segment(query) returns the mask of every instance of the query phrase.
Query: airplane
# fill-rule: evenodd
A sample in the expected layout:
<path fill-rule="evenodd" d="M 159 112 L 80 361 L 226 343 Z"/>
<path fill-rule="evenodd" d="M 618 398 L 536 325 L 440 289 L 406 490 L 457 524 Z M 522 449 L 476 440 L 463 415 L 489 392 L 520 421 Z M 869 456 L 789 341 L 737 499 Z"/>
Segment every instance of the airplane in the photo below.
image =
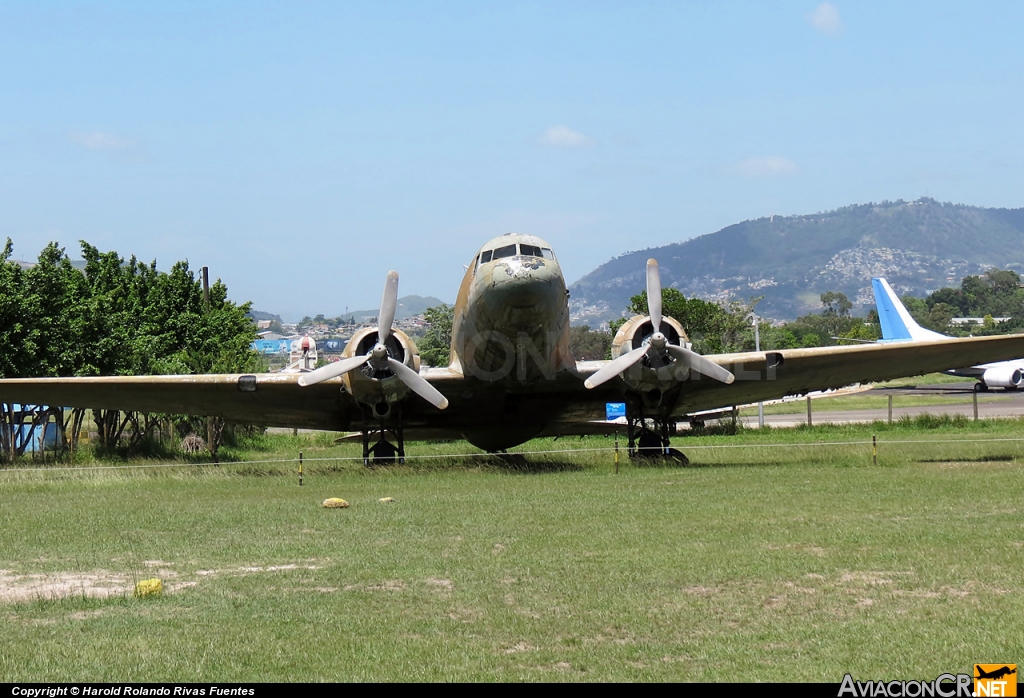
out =
<path fill-rule="evenodd" d="M 922 327 L 914 320 L 885 278 L 872 278 L 872 284 L 883 337 L 880 341 L 886 343 L 914 341 L 928 341 L 951 340 L 952 338 Z M 995 386 L 1011 392 L 1024 385 L 1024 359 L 1017 358 L 1007 361 L 1001 361 L 945 370 L 946 374 L 979 379 L 974 388 L 977 392 L 984 392 Z"/>
<path fill-rule="evenodd" d="M 1008 665 L 1003 666 L 990 672 L 986 672 L 976 665 L 977 679 L 993 679 L 997 680 L 1006 676 L 1016 673 L 1016 667 L 1012 668 Z"/>
<path fill-rule="evenodd" d="M 659 266 L 649 259 L 645 278 L 651 314 L 629 318 L 614 336 L 611 361 L 576 361 L 570 349 L 568 291 L 557 259 L 548 243 L 532 235 L 510 234 L 490 240 L 476 252 L 466 270 L 455 303 L 449 366 L 423 368 L 414 341 L 392 325 L 397 302 L 398 273 L 388 273 L 376 328 L 365 328 L 352 337 L 338 362 L 303 374 L 235 374 L 25 378 L 0 380 L 0 400 L 76 407 L 217 416 L 234 423 L 359 433 L 365 464 L 405 459 L 405 440 L 463 439 L 486 451 L 498 453 L 541 436 L 613 433 L 621 427 L 606 421 L 606 406 L 625 404 L 629 454 L 672 456 L 669 441 L 680 418 L 703 411 L 866 382 L 939 371 L 958 365 L 1001 360 L 1024 354 L 1023 335 L 747 352 L 703 356 L 695 352 L 681 323 L 662 314 Z"/>

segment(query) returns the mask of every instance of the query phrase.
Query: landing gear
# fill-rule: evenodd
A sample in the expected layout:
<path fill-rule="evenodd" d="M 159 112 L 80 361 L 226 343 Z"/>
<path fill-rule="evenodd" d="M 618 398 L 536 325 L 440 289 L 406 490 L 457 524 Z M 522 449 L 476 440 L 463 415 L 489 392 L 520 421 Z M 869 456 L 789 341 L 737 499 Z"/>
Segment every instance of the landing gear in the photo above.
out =
<path fill-rule="evenodd" d="M 405 464 L 404 437 L 401 416 L 400 405 L 396 405 L 393 410 L 386 402 L 372 407 L 363 405 L 363 425 L 362 430 L 363 462 L 364 466 L 388 465 L 396 463 Z M 393 411 L 392 426 L 386 426 L 383 416 Z M 376 443 L 371 446 L 371 441 L 375 439 Z M 389 441 L 389 436 L 394 442 Z"/>
<path fill-rule="evenodd" d="M 645 418 L 642 414 L 638 416 L 627 413 L 628 452 L 632 460 L 649 460 L 662 459 L 674 461 L 686 466 L 690 462 L 684 454 L 670 446 L 670 435 L 675 433 L 675 422 L 661 418 Z"/>
<path fill-rule="evenodd" d="M 975 392 L 986 392 L 990 389 L 982 380 L 974 384 L 974 388 Z"/>

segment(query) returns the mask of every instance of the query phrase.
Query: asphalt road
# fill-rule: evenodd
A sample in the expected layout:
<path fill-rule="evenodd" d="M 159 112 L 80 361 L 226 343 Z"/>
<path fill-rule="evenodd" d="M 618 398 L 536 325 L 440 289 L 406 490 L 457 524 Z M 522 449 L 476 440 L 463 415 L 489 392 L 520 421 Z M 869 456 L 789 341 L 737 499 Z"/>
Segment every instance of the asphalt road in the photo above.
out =
<path fill-rule="evenodd" d="M 858 395 L 893 395 L 893 421 L 905 415 L 915 417 L 926 413 L 936 415 L 944 414 L 951 415 L 961 414 L 970 418 L 974 417 L 973 395 L 973 382 L 922 386 L 913 386 L 872 390 Z M 980 419 L 1024 416 L 1024 391 L 1013 391 L 992 390 L 979 394 L 978 415 Z M 812 422 L 816 424 L 831 423 L 855 423 L 888 420 L 888 408 L 836 411 L 815 410 L 812 399 Z M 925 396 L 962 398 L 962 402 L 948 404 L 900 407 L 900 397 L 918 397 Z M 765 415 L 765 424 L 772 426 L 791 426 L 806 423 L 806 410 L 797 414 Z M 745 426 L 757 428 L 757 415 L 740 417 Z"/>

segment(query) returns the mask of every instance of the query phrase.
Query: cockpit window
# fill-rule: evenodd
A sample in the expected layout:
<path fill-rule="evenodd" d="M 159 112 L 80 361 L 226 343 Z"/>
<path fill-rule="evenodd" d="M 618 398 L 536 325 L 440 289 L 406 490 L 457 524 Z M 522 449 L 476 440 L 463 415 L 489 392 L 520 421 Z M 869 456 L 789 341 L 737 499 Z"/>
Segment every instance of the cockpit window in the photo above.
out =
<path fill-rule="evenodd" d="M 514 244 L 509 245 L 497 248 L 493 251 L 493 255 L 492 259 L 495 260 L 507 257 L 511 257 L 516 255 L 516 245 Z"/>
<path fill-rule="evenodd" d="M 520 244 L 520 255 L 541 257 L 542 256 L 540 247 L 527 244 Z"/>
<path fill-rule="evenodd" d="M 488 250 L 481 253 L 480 258 L 480 263 L 482 264 L 491 261 L 492 255 L 492 250 Z"/>
<path fill-rule="evenodd" d="M 549 248 L 541 248 L 541 252 L 544 259 L 554 260 L 554 256 L 552 250 Z"/>

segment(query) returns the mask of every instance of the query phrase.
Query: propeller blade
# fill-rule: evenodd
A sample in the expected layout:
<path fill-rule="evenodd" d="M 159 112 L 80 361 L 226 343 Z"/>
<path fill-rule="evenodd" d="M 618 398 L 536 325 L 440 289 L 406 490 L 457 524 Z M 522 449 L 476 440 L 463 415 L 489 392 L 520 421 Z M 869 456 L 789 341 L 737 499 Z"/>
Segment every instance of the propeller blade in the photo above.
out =
<path fill-rule="evenodd" d="M 448 405 L 448 399 L 416 372 L 404 364 L 389 357 L 388 366 L 405 385 L 424 399 L 439 409 L 445 409 Z"/>
<path fill-rule="evenodd" d="M 395 314 L 397 302 L 398 284 L 398 273 L 395 271 L 389 271 L 387 277 L 378 317 L 378 342 L 384 344 L 390 335 Z"/>
<path fill-rule="evenodd" d="M 298 380 L 298 384 L 303 387 L 313 385 L 336 377 L 342 375 L 363 365 L 370 359 L 370 355 L 363 355 L 334 362 L 308 373 L 301 375 Z"/>
<path fill-rule="evenodd" d="M 652 258 L 647 261 L 647 294 L 649 310 L 649 314 L 653 327 L 655 333 L 660 332 L 660 326 L 662 319 L 662 297 L 659 268 L 656 260 Z"/>
<path fill-rule="evenodd" d="M 586 388 L 591 389 L 600 385 L 628 369 L 641 360 L 648 350 L 648 346 L 643 346 L 625 354 L 620 356 L 607 364 L 587 379 L 584 384 Z"/>
<path fill-rule="evenodd" d="M 667 350 L 679 361 L 706 376 L 727 384 L 733 383 L 735 379 L 734 375 L 714 362 L 692 351 L 676 345 L 667 345 Z"/>

